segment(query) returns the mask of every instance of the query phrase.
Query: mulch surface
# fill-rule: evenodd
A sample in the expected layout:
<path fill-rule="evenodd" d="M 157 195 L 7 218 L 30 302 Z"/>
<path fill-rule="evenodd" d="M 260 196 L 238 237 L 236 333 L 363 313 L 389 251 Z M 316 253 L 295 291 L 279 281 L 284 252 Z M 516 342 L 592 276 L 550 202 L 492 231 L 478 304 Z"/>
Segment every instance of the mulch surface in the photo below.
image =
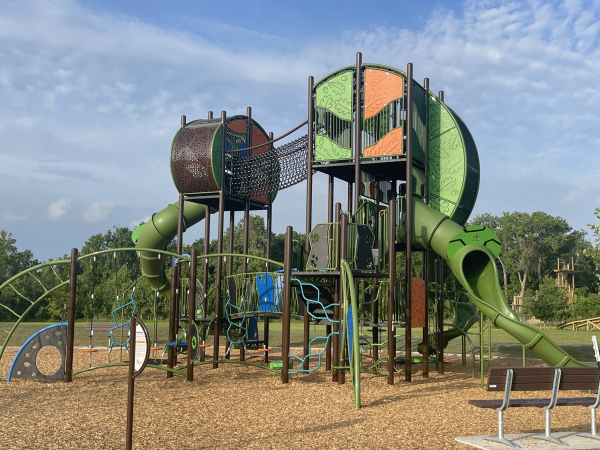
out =
<path fill-rule="evenodd" d="M 429 379 L 423 379 L 421 364 L 413 365 L 413 382 L 405 382 L 403 373 L 397 373 L 394 386 L 387 385 L 387 378 L 364 374 L 361 379 L 362 408 L 355 411 L 349 377 L 345 386 L 331 382 L 331 374 L 322 369 L 307 375 L 291 375 L 289 384 L 284 385 L 276 375 L 258 368 L 224 363 L 214 371 L 210 365 L 195 368 L 195 380 L 190 383 L 180 376 L 167 379 L 166 372 L 149 368 L 136 379 L 133 436 L 134 448 L 149 449 L 260 448 L 400 448 L 405 449 L 472 448 L 454 441 L 457 436 L 496 434 L 497 413 L 493 410 L 481 410 L 468 404 L 466 400 L 501 398 L 501 393 L 481 391 L 479 378 L 471 378 L 471 366 L 461 366 L 460 358 L 448 357 L 444 375 L 439 375 L 432 364 Z M 16 350 L 8 349 L 0 365 L 0 449 L 123 449 L 125 444 L 127 389 L 127 367 L 115 367 L 87 372 L 76 376 L 72 383 L 31 381 L 15 379 L 9 385 L 5 382 L 8 369 Z M 505 413 L 505 434 L 543 432 L 544 415 L 542 410 L 534 408 L 513 408 Z M 584 407 L 563 407 L 553 410 L 552 431 L 589 431 L 589 410 Z M 76 349 L 74 369 L 88 367 L 87 355 Z M 522 361 L 496 359 L 491 363 L 495 366 L 520 366 Z M 94 364 L 106 363 L 106 352 L 99 352 L 93 355 Z M 249 350 L 249 361 L 260 362 L 258 352 Z M 519 393 L 518 397 L 545 397 L 543 393 Z M 45 365 L 57 364 L 47 354 Z M 543 365 L 532 360 L 528 365 Z M 280 359 L 276 352 L 271 359 Z"/>

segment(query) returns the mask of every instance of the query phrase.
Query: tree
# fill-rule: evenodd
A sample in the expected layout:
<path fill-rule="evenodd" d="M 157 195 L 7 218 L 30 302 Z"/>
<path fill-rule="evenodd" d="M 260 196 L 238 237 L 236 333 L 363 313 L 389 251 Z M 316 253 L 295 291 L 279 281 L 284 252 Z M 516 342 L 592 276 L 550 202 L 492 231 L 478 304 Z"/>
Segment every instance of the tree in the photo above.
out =
<path fill-rule="evenodd" d="M 552 321 L 558 319 L 562 319 L 568 316 L 568 295 L 560 289 L 556 284 L 553 278 L 546 276 L 543 280 L 536 295 L 529 296 L 524 299 L 524 308 L 526 313 L 530 314 L 543 321 Z"/>

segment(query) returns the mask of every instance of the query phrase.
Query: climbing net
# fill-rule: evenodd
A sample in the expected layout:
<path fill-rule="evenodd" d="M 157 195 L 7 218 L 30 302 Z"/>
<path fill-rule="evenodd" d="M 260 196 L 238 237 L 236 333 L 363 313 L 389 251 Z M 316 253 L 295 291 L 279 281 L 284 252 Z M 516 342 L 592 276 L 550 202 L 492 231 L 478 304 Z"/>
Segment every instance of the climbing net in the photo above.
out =
<path fill-rule="evenodd" d="M 250 156 L 237 156 L 232 158 L 230 167 L 233 175 L 231 179 L 230 192 L 234 195 L 242 197 L 263 195 L 273 193 L 290 187 L 307 179 L 307 152 L 308 134 L 297 139 L 278 147 Z"/>

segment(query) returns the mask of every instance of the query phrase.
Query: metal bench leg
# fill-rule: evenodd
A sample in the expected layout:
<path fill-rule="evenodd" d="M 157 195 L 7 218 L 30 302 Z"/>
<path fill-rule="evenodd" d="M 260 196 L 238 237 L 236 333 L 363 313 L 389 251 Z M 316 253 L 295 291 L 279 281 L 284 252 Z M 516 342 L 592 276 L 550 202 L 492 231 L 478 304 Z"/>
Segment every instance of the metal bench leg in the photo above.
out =
<path fill-rule="evenodd" d="M 588 408 L 590 408 L 591 416 L 591 433 L 579 433 L 576 435 L 580 436 L 598 440 L 600 440 L 600 435 L 597 434 L 596 412 L 596 406 L 593 405 Z"/>
<path fill-rule="evenodd" d="M 520 448 L 520 446 L 509 440 L 504 437 L 503 422 L 503 410 L 498 410 L 498 436 L 496 437 L 492 436 L 483 438 L 486 440 L 501 443 L 510 447 L 515 448 Z"/>
<path fill-rule="evenodd" d="M 561 370 L 558 367 L 555 372 L 551 398 L 549 404 L 543 408 L 545 411 L 545 431 L 544 435 L 537 434 L 530 437 L 549 441 L 559 445 L 568 445 L 568 444 L 556 438 L 551 435 L 551 410 L 556 406 L 558 393 L 559 389 L 559 385 L 562 374 Z"/>
<path fill-rule="evenodd" d="M 537 439 L 546 440 L 552 442 L 559 445 L 568 445 L 568 444 L 555 437 L 551 436 L 551 409 L 545 409 L 545 431 L 544 435 L 540 434 L 536 434 L 529 437 Z"/>

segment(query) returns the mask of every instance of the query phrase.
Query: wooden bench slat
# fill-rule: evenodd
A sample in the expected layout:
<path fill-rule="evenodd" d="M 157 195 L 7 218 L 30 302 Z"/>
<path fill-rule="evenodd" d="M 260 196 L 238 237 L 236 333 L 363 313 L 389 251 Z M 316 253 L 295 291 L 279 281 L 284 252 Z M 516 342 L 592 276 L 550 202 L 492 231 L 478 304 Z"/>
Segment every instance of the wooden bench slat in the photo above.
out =
<path fill-rule="evenodd" d="M 550 401 L 547 397 L 546 399 L 511 399 L 508 407 L 543 407 L 548 405 Z M 559 398 L 557 402 L 556 406 L 589 406 L 594 404 L 597 398 L 587 397 L 584 398 Z M 502 400 L 468 400 L 468 403 L 481 408 L 490 408 L 494 409 L 498 408 L 503 404 Z"/>
<path fill-rule="evenodd" d="M 93 330 L 96 331 L 107 331 L 111 329 L 115 326 L 114 323 L 100 322 L 94 322 L 93 325 Z M 91 331 L 92 329 L 92 323 L 87 322 L 89 323 L 86 323 L 86 331 Z"/>

